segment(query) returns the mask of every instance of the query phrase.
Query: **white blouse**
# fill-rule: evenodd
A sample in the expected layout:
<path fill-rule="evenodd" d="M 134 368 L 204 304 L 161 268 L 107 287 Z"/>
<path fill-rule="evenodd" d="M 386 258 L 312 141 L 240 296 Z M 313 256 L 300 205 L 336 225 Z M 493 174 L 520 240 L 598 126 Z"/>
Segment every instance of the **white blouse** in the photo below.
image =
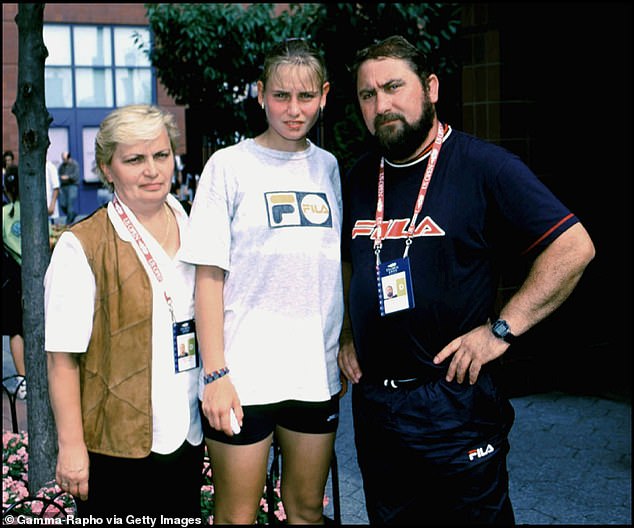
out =
<path fill-rule="evenodd" d="M 152 451 L 163 454 L 174 452 L 186 440 L 197 446 L 203 439 L 198 409 L 197 384 L 200 367 L 179 373 L 175 372 L 174 362 L 171 313 L 164 297 L 164 291 L 172 298 L 175 318 L 178 322 L 194 318 L 194 298 L 195 268 L 179 259 L 178 252 L 172 259 L 137 219 L 130 209 L 119 199 L 128 217 L 141 235 L 160 270 L 164 281 L 159 282 L 111 203 L 108 204 L 108 216 L 121 240 L 131 242 L 150 279 L 153 301 L 152 324 L 152 392 L 153 434 Z M 44 279 L 45 295 L 45 349 L 49 352 L 86 353 L 92 332 L 96 285 L 95 279 L 80 242 L 73 233 L 67 231 L 61 235 L 55 247 Z M 174 212 L 181 234 L 185 231 L 188 221 L 187 214 L 174 196 L 168 194 L 167 201 Z"/>

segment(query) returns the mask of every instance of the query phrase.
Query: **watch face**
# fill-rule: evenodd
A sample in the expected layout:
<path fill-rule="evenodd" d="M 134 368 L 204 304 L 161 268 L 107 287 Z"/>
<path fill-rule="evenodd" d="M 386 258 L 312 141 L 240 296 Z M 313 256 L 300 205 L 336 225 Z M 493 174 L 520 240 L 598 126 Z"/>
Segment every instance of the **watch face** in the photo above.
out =
<path fill-rule="evenodd" d="M 497 337 L 504 338 L 509 332 L 509 327 L 505 320 L 497 320 L 492 327 L 492 331 Z"/>

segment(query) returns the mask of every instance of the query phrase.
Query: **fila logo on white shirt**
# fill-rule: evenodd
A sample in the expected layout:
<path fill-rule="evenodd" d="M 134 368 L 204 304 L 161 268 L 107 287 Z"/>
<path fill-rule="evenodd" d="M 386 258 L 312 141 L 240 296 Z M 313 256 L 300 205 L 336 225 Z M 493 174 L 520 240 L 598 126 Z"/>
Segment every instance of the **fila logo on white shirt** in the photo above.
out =
<path fill-rule="evenodd" d="M 309 193 L 294 191 L 287 191 L 283 192 L 265 192 L 265 197 L 270 227 L 316 226 L 323 227 L 332 227 L 332 216 L 326 193 L 316 192 Z"/>
<path fill-rule="evenodd" d="M 469 460 L 472 461 L 476 458 L 481 458 L 494 452 L 494 448 L 491 444 L 487 444 L 486 448 L 479 447 L 476 449 L 468 451 Z"/>

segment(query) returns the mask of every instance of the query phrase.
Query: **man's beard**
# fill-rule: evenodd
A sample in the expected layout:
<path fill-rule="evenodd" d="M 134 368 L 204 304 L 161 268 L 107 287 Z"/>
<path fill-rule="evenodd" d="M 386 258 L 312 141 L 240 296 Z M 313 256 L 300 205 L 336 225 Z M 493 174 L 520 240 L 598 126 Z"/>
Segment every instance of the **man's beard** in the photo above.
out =
<path fill-rule="evenodd" d="M 434 106 L 425 96 L 420 119 L 413 124 L 409 124 L 402 115 L 393 113 L 377 115 L 374 122 L 375 134 L 373 141 L 384 157 L 393 161 L 402 161 L 410 159 L 422 145 L 433 126 L 435 111 Z M 401 124 L 381 126 L 383 122 L 398 120 Z"/>

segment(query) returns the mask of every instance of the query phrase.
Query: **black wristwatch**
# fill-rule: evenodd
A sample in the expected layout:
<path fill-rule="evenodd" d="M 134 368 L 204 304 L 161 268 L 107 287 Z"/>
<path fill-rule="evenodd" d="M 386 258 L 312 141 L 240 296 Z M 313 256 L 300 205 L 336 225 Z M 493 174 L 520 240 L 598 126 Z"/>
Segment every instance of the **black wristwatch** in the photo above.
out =
<path fill-rule="evenodd" d="M 507 322 L 502 319 L 498 319 L 492 324 L 491 329 L 494 336 L 505 341 L 506 343 L 511 344 L 513 343 L 516 337 L 511 333 L 510 328 Z"/>

